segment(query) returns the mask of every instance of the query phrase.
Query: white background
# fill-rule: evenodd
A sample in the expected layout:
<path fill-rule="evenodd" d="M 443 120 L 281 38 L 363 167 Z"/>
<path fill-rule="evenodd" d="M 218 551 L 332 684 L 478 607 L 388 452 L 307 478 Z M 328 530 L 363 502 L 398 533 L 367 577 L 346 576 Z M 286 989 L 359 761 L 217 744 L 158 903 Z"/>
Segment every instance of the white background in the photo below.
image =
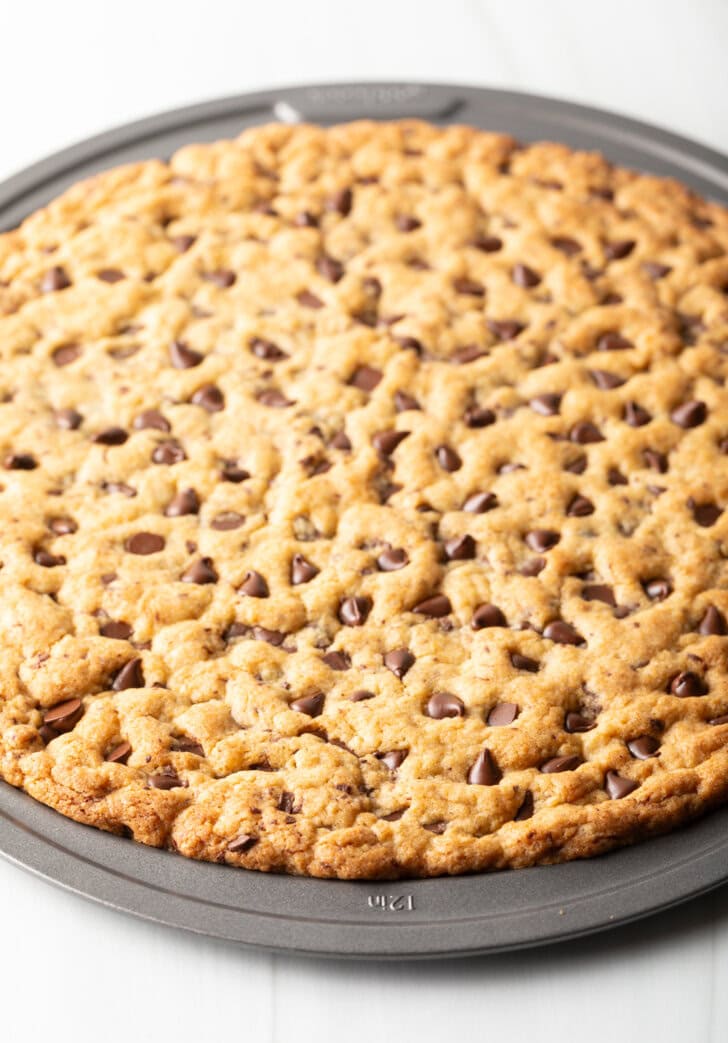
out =
<path fill-rule="evenodd" d="M 0 861 L 0 1033 L 7 1042 L 65 1041 L 253 1040 L 257 1043 L 471 1040 L 608 1043 L 648 1038 L 667 1043 L 724 1043 L 728 1036 L 728 889 L 655 919 L 596 938 L 528 954 L 424 965 L 324 963 L 263 955 L 132 920 L 61 892 Z M 590 103 L 646 119 L 728 152 L 728 2 L 722 0 L 367 0 L 362 5 L 333 0 L 246 3 L 242 0 L 156 0 L 0 2 L 0 114 L 0 179 L 61 146 L 108 127 L 168 107 L 254 88 L 329 80 L 396 79 L 455 81 L 528 90 Z"/>

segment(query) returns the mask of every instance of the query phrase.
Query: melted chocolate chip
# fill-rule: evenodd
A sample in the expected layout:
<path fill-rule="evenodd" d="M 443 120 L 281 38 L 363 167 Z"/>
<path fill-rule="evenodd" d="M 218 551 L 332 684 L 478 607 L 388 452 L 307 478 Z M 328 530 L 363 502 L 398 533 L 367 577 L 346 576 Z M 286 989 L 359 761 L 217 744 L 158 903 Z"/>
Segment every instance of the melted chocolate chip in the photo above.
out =
<path fill-rule="evenodd" d="M 339 608 L 338 617 L 341 623 L 348 626 L 362 626 L 366 621 L 372 607 L 372 602 L 370 598 L 363 596 L 352 596 L 342 600 Z"/>
<path fill-rule="evenodd" d="M 255 337 L 250 340 L 249 344 L 251 352 L 257 357 L 266 361 L 279 361 L 290 356 L 272 341 L 259 337 Z"/>
<path fill-rule="evenodd" d="M 475 558 L 476 554 L 476 543 L 472 536 L 466 534 L 446 541 L 443 545 L 445 556 L 448 560 L 467 560 Z"/>
<path fill-rule="evenodd" d="M 128 640 L 132 634 L 132 628 L 127 622 L 111 620 L 101 626 L 99 630 L 100 635 L 109 638 L 120 640 Z"/>
<path fill-rule="evenodd" d="M 157 409 L 151 409 L 143 412 L 134 419 L 133 427 L 138 430 L 147 429 L 155 429 L 164 432 L 168 432 L 172 429 L 169 422 Z"/>
<path fill-rule="evenodd" d="M 536 529 L 526 533 L 524 538 L 527 545 L 534 551 L 538 553 L 542 553 L 549 550 L 558 544 L 560 540 L 560 533 L 551 530 L 541 529 Z"/>
<path fill-rule="evenodd" d="M 668 579 L 655 578 L 654 579 L 643 581 L 642 585 L 645 592 L 650 600 L 660 601 L 666 599 L 672 592 L 672 586 Z"/>
<path fill-rule="evenodd" d="M 421 227 L 421 221 L 416 218 L 415 216 L 401 214 L 396 216 L 395 220 L 395 224 L 398 230 L 405 233 L 417 230 Z"/>
<path fill-rule="evenodd" d="M 80 357 L 81 353 L 81 346 L 74 342 L 62 345 L 56 348 L 52 353 L 52 359 L 56 366 L 62 367 L 70 364 Z"/>
<path fill-rule="evenodd" d="M 707 417 L 707 408 L 704 402 L 700 401 L 689 401 L 682 404 L 673 410 L 670 415 L 671 420 L 677 425 L 685 429 L 689 429 L 702 425 Z"/>
<path fill-rule="evenodd" d="M 570 711 L 565 715 L 564 724 L 564 728 L 567 733 L 584 733 L 596 727 L 596 723 L 593 719 L 575 711 Z"/>
<path fill-rule="evenodd" d="M 269 408 L 286 408 L 294 404 L 292 400 L 290 400 L 280 391 L 276 389 L 268 389 L 261 392 L 257 395 L 257 401 L 262 405 Z"/>
<path fill-rule="evenodd" d="M 172 466 L 183 461 L 187 458 L 183 448 L 175 439 L 170 439 L 159 443 L 154 449 L 151 456 L 152 462 L 161 465 Z"/>
<path fill-rule="evenodd" d="M 590 376 L 597 387 L 602 390 L 609 390 L 617 388 L 621 386 L 625 383 L 624 379 L 609 371 L 599 369 L 589 370 Z"/>
<path fill-rule="evenodd" d="M 356 369 L 349 382 L 353 386 L 365 392 L 370 392 L 376 388 L 382 379 L 383 375 L 382 371 L 373 367 L 366 365 L 362 365 Z"/>
<path fill-rule="evenodd" d="M 638 788 L 639 782 L 625 778 L 619 775 L 616 771 L 610 770 L 605 774 L 605 788 L 608 794 L 611 799 L 622 799 Z"/>
<path fill-rule="evenodd" d="M 316 262 L 316 268 L 319 274 L 324 278 L 333 283 L 337 282 L 344 276 L 344 267 L 341 262 L 330 256 L 326 255 L 322 255 Z"/>
<path fill-rule="evenodd" d="M 511 274 L 514 283 L 520 287 L 528 289 L 539 285 L 541 281 L 541 277 L 539 273 L 525 264 L 519 263 L 513 267 Z"/>
<path fill-rule="evenodd" d="M 515 320 L 487 320 L 487 326 L 490 332 L 500 341 L 509 341 L 518 337 L 521 332 L 525 329 L 525 325 Z"/>
<path fill-rule="evenodd" d="M 707 503 L 697 504 L 692 497 L 688 501 L 688 506 L 692 512 L 694 519 L 699 526 L 704 527 L 712 527 L 719 519 L 722 513 L 722 509 L 713 503 Z"/>
<path fill-rule="evenodd" d="M 221 288 L 230 288 L 236 281 L 237 277 L 235 273 L 228 269 L 217 269 L 211 271 L 201 272 L 202 279 L 215 285 Z"/>
<path fill-rule="evenodd" d="M 392 772 L 396 771 L 401 765 L 407 757 L 409 751 L 406 749 L 400 749 L 377 754 L 377 758 Z"/>
<path fill-rule="evenodd" d="M 634 240 L 621 240 L 619 241 L 606 242 L 603 247 L 606 259 L 610 261 L 624 259 L 632 253 L 636 244 Z"/>
<path fill-rule="evenodd" d="M 589 584 L 582 587 L 581 596 L 585 601 L 599 601 L 616 608 L 616 602 L 612 588 L 604 584 Z"/>
<path fill-rule="evenodd" d="M 485 603 L 478 606 L 474 612 L 471 621 L 471 626 L 473 630 L 477 630 L 494 627 L 507 627 L 507 622 L 503 613 L 496 605 Z"/>
<path fill-rule="evenodd" d="M 52 729 L 55 735 L 70 732 L 82 717 L 84 710 L 81 698 L 72 698 L 47 709 L 43 712 L 43 724 L 48 728 Z"/>
<path fill-rule="evenodd" d="M 607 331 L 599 336 L 596 343 L 596 349 L 599 351 L 608 351 L 627 350 L 633 348 L 634 344 L 624 336 L 615 331 Z"/>
<path fill-rule="evenodd" d="M 174 517 L 198 514 L 200 507 L 200 502 L 199 497 L 194 489 L 188 488 L 177 493 L 167 506 L 164 513 L 169 517 Z"/>
<path fill-rule="evenodd" d="M 554 757 L 543 763 L 540 767 L 540 771 L 547 774 L 573 770 L 583 763 L 582 759 L 577 755 L 564 755 Z"/>
<path fill-rule="evenodd" d="M 32 471 L 38 467 L 38 463 L 33 455 L 25 453 L 9 453 L 4 457 L 3 466 L 8 470 Z"/>
<path fill-rule="evenodd" d="M 310 717 L 316 717 L 320 715 L 324 707 L 325 697 L 322 692 L 317 692 L 312 694 L 298 698 L 290 703 L 290 709 L 306 715 Z"/>
<path fill-rule="evenodd" d="M 702 696 L 708 693 L 708 687 L 699 675 L 691 671 L 682 671 L 671 680 L 669 687 L 669 691 L 673 694 L 681 698 Z"/>
<path fill-rule="evenodd" d="M 494 235 L 478 235 L 473 239 L 472 244 L 475 248 L 487 253 L 497 252 L 502 249 L 503 243 L 501 239 Z"/>
<path fill-rule="evenodd" d="M 511 652 L 510 659 L 514 669 L 535 673 L 539 671 L 539 665 L 537 661 L 518 652 Z"/>
<path fill-rule="evenodd" d="M 432 695 L 428 701 L 425 708 L 425 714 L 429 717 L 435 719 L 441 719 L 465 716 L 465 707 L 463 701 L 457 696 L 448 692 L 437 692 Z"/>
<path fill-rule="evenodd" d="M 459 470 L 462 466 L 462 461 L 457 452 L 447 445 L 442 445 L 436 448 L 435 453 L 438 462 L 443 469 L 451 473 Z"/>
<path fill-rule="evenodd" d="M 725 617 L 716 607 L 711 605 L 707 609 L 699 625 L 698 632 L 703 636 L 715 635 L 722 636 L 728 634 L 728 628 Z"/>
<path fill-rule="evenodd" d="M 415 397 L 401 390 L 397 390 L 394 395 L 394 403 L 396 412 L 403 412 L 411 410 L 420 410 L 421 406 Z"/>
<path fill-rule="evenodd" d="M 566 512 L 568 517 L 584 517 L 593 514 L 595 509 L 593 503 L 587 498 L 577 494 L 570 502 Z"/>
<path fill-rule="evenodd" d="M 245 516 L 233 511 L 226 511 L 220 513 L 213 518 L 210 523 L 210 527 L 217 531 L 231 531 L 239 528 L 245 523 Z"/>
<path fill-rule="evenodd" d="M 147 780 L 149 787 L 165 791 L 176 788 L 187 786 L 187 782 L 183 782 L 172 767 L 164 767 L 157 773 L 150 775 Z"/>
<path fill-rule="evenodd" d="M 481 283 L 466 277 L 458 277 L 453 280 L 453 287 L 456 292 L 466 295 L 481 297 L 485 295 L 485 290 Z"/>
<path fill-rule="evenodd" d="M 350 669 L 351 665 L 351 660 L 348 654 L 342 651 L 331 651 L 322 656 L 322 661 L 331 669 L 335 671 L 344 671 Z"/>
<path fill-rule="evenodd" d="M 656 755 L 660 747 L 659 741 L 650 735 L 643 735 L 630 740 L 626 743 L 628 750 L 633 757 L 640 760 L 648 759 Z"/>
<path fill-rule="evenodd" d="M 319 574 L 320 570 L 303 556 L 299 554 L 295 554 L 292 559 L 291 564 L 290 581 L 292 585 L 299 585 L 307 583 Z"/>
<path fill-rule="evenodd" d="M 61 291 L 68 288 L 72 285 L 70 278 L 64 268 L 60 266 L 55 266 L 44 273 L 40 285 L 41 292 L 45 294 Z"/>
<path fill-rule="evenodd" d="M 513 723 L 518 717 L 520 710 L 518 704 L 511 702 L 503 702 L 495 705 L 490 711 L 487 717 L 487 725 L 494 727 L 498 727 L 507 726 Z"/>
<path fill-rule="evenodd" d="M 569 433 L 569 437 L 571 441 L 579 444 L 585 444 L 596 443 L 604 441 L 604 437 L 598 427 L 592 421 L 580 421 L 573 425 Z"/>
<path fill-rule="evenodd" d="M 574 627 L 562 620 L 551 621 L 544 629 L 543 634 L 546 638 L 560 644 L 583 645 L 586 643 L 583 637 Z"/>
<path fill-rule="evenodd" d="M 647 466 L 661 473 L 666 473 L 668 470 L 668 460 L 666 454 L 646 447 L 642 452 L 642 456 Z"/>
<path fill-rule="evenodd" d="M 212 384 L 208 384 L 198 389 L 192 396 L 191 401 L 193 404 L 201 407 L 210 413 L 222 411 L 225 407 L 225 399 L 223 394 L 217 386 Z"/>
<path fill-rule="evenodd" d="M 391 455 L 400 443 L 408 436 L 410 432 L 406 431 L 386 430 L 375 433 L 372 439 L 372 444 L 378 453 L 383 456 L 387 456 Z"/>
<path fill-rule="evenodd" d="M 394 675 L 400 679 L 404 677 L 407 672 L 415 663 L 415 657 L 406 647 L 386 652 L 383 657 L 383 663 Z"/>
<path fill-rule="evenodd" d="M 231 853 L 236 854 L 248 853 L 259 841 L 257 837 L 247 834 L 241 834 L 227 844 L 226 850 Z"/>
<path fill-rule="evenodd" d="M 514 821 L 522 821 L 530 819 L 532 817 L 534 808 L 534 800 L 532 792 L 530 790 L 525 793 L 524 798 L 514 818 Z"/>
<path fill-rule="evenodd" d="M 480 429 L 495 423 L 496 419 L 496 415 L 493 410 L 485 407 L 473 406 L 466 409 L 463 415 L 463 420 L 467 427 L 474 429 Z"/>
<path fill-rule="evenodd" d="M 496 495 L 491 492 L 479 492 L 473 494 L 466 499 L 461 509 L 470 513 L 474 513 L 478 514 L 487 512 L 498 506 L 498 500 Z"/>
<path fill-rule="evenodd" d="M 213 566 L 211 557 L 202 557 L 189 566 L 187 570 L 180 576 L 181 581 L 201 585 L 217 583 L 219 577 Z"/>
<path fill-rule="evenodd" d="M 326 208 L 337 213 L 342 216 L 346 216 L 351 212 L 353 201 L 353 195 L 352 190 L 349 186 L 338 189 L 326 202 Z"/>
<path fill-rule="evenodd" d="M 170 348 L 170 358 L 174 368 L 181 369 L 193 368 L 199 365 L 203 360 L 204 356 L 200 353 L 190 348 L 181 341 L 178 340 L 173 342 Z"/>
<path fill-rule="evenodd" d="M 123 741 L 112 748 L 105 754 L 104 761 L 112 763 L 126 764 L 132 752 L 131 744 L 127 741 Z"/>
<path fill-rule="evenodd" d="M 440 618 L 452 613 L 452 607 L 449 598 L 441 594 L 439 595 L 434 595 L 418 603 L 412 610 L 415 613 L 423 615 L 432 618 Z"/>
<path fill-rule="evenodd" d="M 127 551 L 136 555 L 148 555 L 160 552 L 165 546 L 165 540 L 163 536 L 147 532 L 139 532 L 126 539 L 124 546 Z"/>
<path fill-rule="evenodd" d="M 377 566 L 380 571 L 389 572 L 398 570 L 406 566 L 409 562 L 409 558 L 407 552 L 402 548 L 391 548 L 383 551 L 377 558 Z"/>
<path fill-rule="evenodd" d="M 542 416 L 551 416 L 559 413 L 561 403 L 562 395 L 557 393 L 544 393 L 531 399 L 529 403 L 532 410 Z"/>
<path fill-rule="evenodd" d="M 55 420 L 58 427 L 67 430 L 77 430 L 81 425 L 83 418 L 79 412 L 72 408 L 63 408 L 55 412 Z"/>

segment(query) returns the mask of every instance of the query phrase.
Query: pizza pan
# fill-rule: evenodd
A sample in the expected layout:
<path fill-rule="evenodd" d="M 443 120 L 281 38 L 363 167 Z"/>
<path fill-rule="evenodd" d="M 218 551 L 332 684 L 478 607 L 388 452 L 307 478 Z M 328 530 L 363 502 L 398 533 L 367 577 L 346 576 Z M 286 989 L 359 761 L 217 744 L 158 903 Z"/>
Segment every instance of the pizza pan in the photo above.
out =
<path fill-rule="evenodd" d="M 350 882 L 310 880 L 195 862 L 76 824 L 0 782 L 0 854 L 49 881 L 110 906 L 162 923 L 270 950 L 340 957 L 413 958 L 463 955 L 515 949 L 584 935 L 651 914 L 707 891 L 728 880 L 728 806 L 676 832 L 593 859 L 556 866 L 439 879 L 390 882 Z M 619 164 L 682 180 L 702 194 L 728 205 L 728 158 L 669 132 L 606 112 L 531 95 L 452 85 L 369 83 L 285 88 L 221 99 L 152 117 L 84 141 L 19 173 L 0 186 L 0 229 L 9 229 L 78 179 L 120 163 L 170 155 L 181 144 L 234 136 L 244 128 L 272 120 L 329 123 L 364 117 L 387 118 L 418 117 L 438 123 L 461 122 L 512 134 L 525 141 L 552 139 L 577 148 L 597 149 Z"/>

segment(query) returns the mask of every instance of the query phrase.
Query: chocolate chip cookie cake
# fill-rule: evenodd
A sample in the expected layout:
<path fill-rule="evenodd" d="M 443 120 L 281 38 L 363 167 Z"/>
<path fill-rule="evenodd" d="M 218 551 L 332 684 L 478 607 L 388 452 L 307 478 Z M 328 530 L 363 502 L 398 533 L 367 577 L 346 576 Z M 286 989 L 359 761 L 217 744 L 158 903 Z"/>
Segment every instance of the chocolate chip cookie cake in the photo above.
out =
<path fill-rule="evenodd" d="M 0 239 L 0 776 L 67 817 L 190 857 L 253 869 L 342 878 L 432 876 L 578 859 L 673 828 L 728 799 L 728 212 L 673 182 L 612 167 L 604 158 L 549 143 L 522 147 L 506 136 L 412 121 L 319 127 L 273 125 L 247 131 L 237 140 L 187 147 L 171 158 L 114 169 L 75 187 Z"/>

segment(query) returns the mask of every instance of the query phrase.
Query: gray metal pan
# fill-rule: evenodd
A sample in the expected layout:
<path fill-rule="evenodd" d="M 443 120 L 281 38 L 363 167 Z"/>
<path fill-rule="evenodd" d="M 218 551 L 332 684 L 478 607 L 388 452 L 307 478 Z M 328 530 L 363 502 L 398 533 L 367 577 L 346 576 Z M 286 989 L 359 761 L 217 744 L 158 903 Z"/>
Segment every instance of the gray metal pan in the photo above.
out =
<path fill-rule="evenodd" d="M 654 913 L 711 889 L 728 879 L 728 807 L 671 834 L 585 862 L 455 878 L 380 883 L 321 881 L 263 874 L 193 862 L 73 823 L 0 782 L 0 854 L 48 880 L 102 903 L 158 922 L 259 947 L 313 955 L 390 958 L 467 955 L 537 945 L 583 935 Z M 448 85 L 382 84 L 341 84 L 274 90 L 215 101 L 163 114 L 100 135 L 38 163 L 0 185 L 0 229 L 8 229 L 78 179 L 120 163 L 168 155 L 184 143 L 234 136 L 245 127 L 272 120 L 330 123 L 361 117 L 389 118 L 418 117 L 441 123 L 456 121 L 510 133 L 525 141 L 551 139 L 576 147 L 602 150 L 614 162 L 682 180 L 706 196 L 728 204 L 728 158 L 673 134 L 605 112 L 524 94 Z"/>

